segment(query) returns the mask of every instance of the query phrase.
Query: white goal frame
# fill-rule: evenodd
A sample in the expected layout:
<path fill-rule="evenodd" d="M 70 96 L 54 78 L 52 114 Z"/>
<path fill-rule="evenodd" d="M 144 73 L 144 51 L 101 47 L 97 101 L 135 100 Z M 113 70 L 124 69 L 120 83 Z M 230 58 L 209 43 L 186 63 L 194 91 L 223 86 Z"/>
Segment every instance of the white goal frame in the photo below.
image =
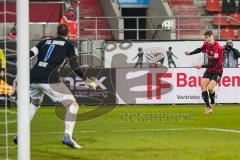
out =
<path fill-rule="evenodd" d="M 16 6 L 17 26 L 17 89 L 18 93 L 17 91 L 18 121 L 17 131 L 18 139 L 18 160 L 30 160 L 30 129 L 29 110 L 30 98 L 29 94 L 30 78 L 30 73 L 29 42 L 29 0 L 17 0 Z"/>

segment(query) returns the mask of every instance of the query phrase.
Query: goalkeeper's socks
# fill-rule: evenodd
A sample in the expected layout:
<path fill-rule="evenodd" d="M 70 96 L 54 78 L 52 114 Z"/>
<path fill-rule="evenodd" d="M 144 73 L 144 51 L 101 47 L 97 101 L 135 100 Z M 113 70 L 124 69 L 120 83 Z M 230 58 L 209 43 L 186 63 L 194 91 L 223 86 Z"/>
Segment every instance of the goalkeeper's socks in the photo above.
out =
<path fill-rule="evenodd" d="M 75 126 L 75 122 L 69 121 L 65 121 L 65 134 L 70 135 L 68 136 L 72 137 L 74 126 Z"/>
<path fill-rule="evenodd" d="M 76 117 L 78 110 L 79 107 L 77 103 L 75 102 L 73 103 L 68 107 L 66 107 L 66 111 L 65 124 L 65 134 L 68 134 L 71 138 L 72 136 L 73 130 L 75 125 Z"/>
<path fill-rule="evenodd" d="M 203 91 L 202 93 L 202 97 L 205 103 L 208 108 L 212 108 L 211 107 L 209 103 L 209 96 L 207 91 Z"/>
<path fill-rule="evenodd" d="M 211 100 L 211 104 L 214 105 L 215 103 L 215 92 L 211 93 L 209 93 L 210 98 Z"/>
<path fill-rule="evenodd" d="M 39 106 L 35 106 L 34 104 L 30 103 L 30 106 L 29 117 L 31 121 L 39 108 Z"/>

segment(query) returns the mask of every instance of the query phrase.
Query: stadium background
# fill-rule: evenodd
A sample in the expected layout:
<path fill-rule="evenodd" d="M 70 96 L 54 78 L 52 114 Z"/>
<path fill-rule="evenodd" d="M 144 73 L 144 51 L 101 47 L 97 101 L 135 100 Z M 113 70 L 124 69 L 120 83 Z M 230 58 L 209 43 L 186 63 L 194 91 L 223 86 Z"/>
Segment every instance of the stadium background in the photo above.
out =
<path fill-rule="evenodd" d="M 202 54 L 190 57 L 184 56 L 184 51 L 194 49 L 202 44 L 204 31 L 212 29 L 215 37 L 223 46 L 228 38 L 234 40 L 234 47 L 240 50 L 240 6 L 239 1 L 231 0 L 227 5 L 220 0 L 205 0 L 201 1 L 193 0 L 134 0 L 130 1 L 124 0 L 75 0 L 69 1 L 41 0 L 30 0 L 30 45 L 33 46 L 43 38 L 55 36 L 55 29 L 68 7 L 74 7 L 78 16 L 79 38 L 77 43 L 83 66 L 88 66 L 88 71 L 96 74 L 95 78 L 98 83 L 97 91 L 89 90 L 75 75 L 71 75 L 64 80 L 74 94 L 81 105 L 101 106 L 105 110 L 105 105 L 110 106 L 122 105 L 115 112 L 106 115 L 89 128 L 85 126 L 91 123 L 85 122 L 79 129 L 88 129 L 99 130 L 98 125 L 105 123 L 111 126 L 103 129 L 115 129 L 111 122 L 123 129 L 160 129 L 156 127 L 148 126 L 149 122 L 138 123 L 134 121 L 129 123 L 126 128 L 117 122 L 118 117 L 126 113 L 152 113 L 159 112 L 159 108 L 168 113 L 188 113 L 189 108 L 196 107 L 192 114 L 194 124 L 189 125 L 188 120 L 168 122 L 164 121 L 155 123 L 161 126 L 165 123 L 164 132 L 171 128 L 186 127 L 192 128 L 202 126 L 206 129 L 198 132 L 196 136 L 190 137 L 197 141 L 203 138 L 199 134 L 212 134 L 207 128 L 225 128 L 236 134 L 230 137 L 231 142 L 238 138 L 239 126 L 236 122 L 240 120 L 237 115 L 239 111 L 238 107 L 240 94 L 239 90 L 240 82 L 240 73 L 239 68 L 226 68 L 222 79 L 217 90 L 218 95 L 217 102 L 221 104 L 216 115 L 211 119 L 200 116 L 201 110 L 198 106 L 203 107 L 200 94 L 199 79 L 203 71 L 197 72 L 192 66 L 198 63 L 206 63 L 206 57 Z M 0 1 L 0 46 L 6 54 L 7 64 L 7 71 L 6 82 L 11 85 L 16 76 L 16 41 L 7 40 L 7 35 L 16 21 L 16 4 L 14 0 Z M 132 60 L 140 46 L 145 50 L 157 48 L 165 53 L 169 46 L 173 46 L 173 52 L 179 59 L 174 59 L 178 68 L 168 68 L 166 56 L 163 68 L 151 68 L 145 61 L 143 69 L 133 69 L 136 62 Z M 222 131 L 226 134 L 216 134 L 216 142 L 212 139 L 208 140 L 216 147 L 214 154 L 211 158 L 239 159 L 239 148 L 236 141 L 233 145 L 232 152 L 228 152 L 221 157 L 217 153 L 225 150 L 215 144 L 227 144 L 220 139 L 231 133 Z M 15 114 L 10 113 L 16 111 L 15 100 L 1 95 L 1 111 L 5 112 L 3 107 L 7 105 L 7 112 L 10 121 L 15 119 Z M 51 119 L 49 106 L 57 106 L 45 96 L 44 103 L 45 108 L 39 115 Z M 175 22 L 175 29 L 167 32 L 161 29 L 161 23 L 168 18 Z M 3 138 L 1 144 L 2 153 L 0 158 L 4 159 L 8 153 L 4 151 L 5 143 Z M 124 156 L 124 151 L 119 159 L 133 159 L 135 153 Z M 9 155 L 14 158 L 16 154 L 10 141 Z M 43 150 L 48 147 L 39 148 L 35 144 L 34 160 L 38 157 L 37 150 Z M 9 124 L 9 131 L 14 132 L 15 124 Z M 181 157 L 171 157 L 167 151 L 166 154 L 169 159 L 181 159 Z M 125 110 L 122 106 L 133 106 L 133 110 Z M 1 136 L 5 137 L 6 125 L 1 131 Z M 183 136 L 172 136 L 175 141 L 182 143 L 178 138 Z M 198 131 L 183 131 L 188 135 Z M 147 107 L 135 106 L 137 104 L 147 104 Z M 138 137 L 149 135 L 144 131 Z M 199 150 L 200 159 L 206 159 Z M 90 107 L 83 107 L 82 111 L 88 111 Z M 41 120 L 36 121 L 35 125 L 41 124 Z M 161 78 L 161 73 L 169 76 Z M 33 125 L 33 130 L 38 131 L 37 127 Z M 201 148 L 201 144 L 196 146 L 197 150 Z M 177 103 L 179 108 L 172 109 Z M 52 125 L 60 122 L 53 120 Z M 190 158 L 185 154 L 182 159 Z M 57 126 L 55 130 L 60 130 L 61 126 Z M 9 142 L 13 135 L 9 134 Z M 144 145 L 136 143 L 136 147 Z M 1 121 L 5 120 L 2 113 Z M 151 133 L 153 137 L 158 138 L 155 134 Z M 221 120 L 229 117 L 228 121 Z M 108 147 L 100 143 L 99 146 Z M 157 144 L 152 147 L 159 148 Z M 48 132 L 49 128 L 43 127 Z M 88 143 L 86 135 L 85 143 Z M 207 144 L 207 148 L 213 147 Z M 52 153 L 46 154 L 51 157 Z M 89 159 L 88 152 L 85 154 Z M 149 160 L 154 158 L 150 155 Z M 47 158 L 43 153 L 41 156 Z M 114 118 L 114 114 L 119 115 Z M 190 146 L 191 142 L 186 142 Z M 147 155 L 151 153 L 146 151 Z M 71 159 L 77 158 L 77 155 Z M 142 157 L 137 154 L 138 158 Z M 117 134 L 115 138 L 119 138 Z"/>

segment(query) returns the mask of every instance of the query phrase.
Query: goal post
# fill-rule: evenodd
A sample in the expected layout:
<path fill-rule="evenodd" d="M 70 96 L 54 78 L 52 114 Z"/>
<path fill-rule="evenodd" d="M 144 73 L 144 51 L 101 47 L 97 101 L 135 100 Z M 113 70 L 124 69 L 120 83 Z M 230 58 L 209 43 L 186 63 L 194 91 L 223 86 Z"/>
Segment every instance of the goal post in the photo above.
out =
<path fill-rule="evenodd" d="M 18 137 L 18 160 L 30 160 L 30 130 L 29 109 L 30 99 L 29 95 L 30 77 L 29 46 L 29 0 L 17 0 L 16 6 L 17 26 L 17 81 L 17 95 L 18 117 L 17 133 Z"/>

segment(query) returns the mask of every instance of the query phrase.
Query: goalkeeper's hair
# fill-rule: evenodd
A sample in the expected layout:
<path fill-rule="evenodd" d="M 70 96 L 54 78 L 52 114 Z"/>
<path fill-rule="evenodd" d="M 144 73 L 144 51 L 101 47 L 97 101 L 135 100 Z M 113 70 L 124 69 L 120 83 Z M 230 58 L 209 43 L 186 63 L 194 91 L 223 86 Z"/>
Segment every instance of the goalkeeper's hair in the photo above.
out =
<path fill-rule="evenodd" d="M 64 37 L 68 36 L 69 30 L 68 26 L 65 24 L 59 24 L 57 28 L 57 34 L 60 36 L 64 36 Z"/>

